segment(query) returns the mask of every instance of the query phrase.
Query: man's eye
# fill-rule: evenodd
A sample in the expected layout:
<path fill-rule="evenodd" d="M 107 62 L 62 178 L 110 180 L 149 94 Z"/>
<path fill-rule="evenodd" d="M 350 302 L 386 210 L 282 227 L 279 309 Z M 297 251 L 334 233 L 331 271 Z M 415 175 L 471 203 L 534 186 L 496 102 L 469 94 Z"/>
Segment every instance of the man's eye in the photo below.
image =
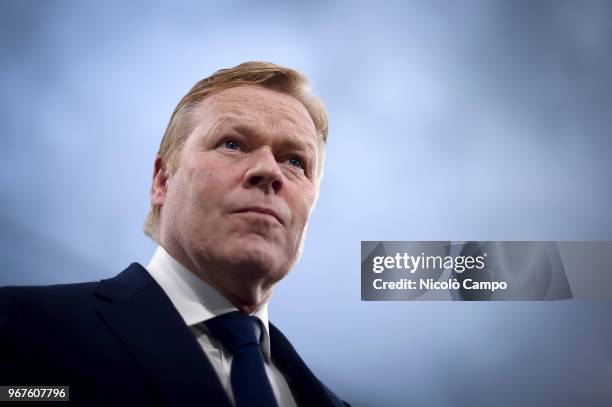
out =
<path fill-rule="evenodd" d="M 289 165 L 302 169 L 304 169 L 304 166 L 300 158 L 296 157 L 290 157 L 288 161 Z"/>
<path fill-rule="evenodd" d="M 236 150 L 240 149 L 239 148 L 239 144 L 236 141 L 229 139 L 224 141 L 223 146 L 229 149 Z"/>

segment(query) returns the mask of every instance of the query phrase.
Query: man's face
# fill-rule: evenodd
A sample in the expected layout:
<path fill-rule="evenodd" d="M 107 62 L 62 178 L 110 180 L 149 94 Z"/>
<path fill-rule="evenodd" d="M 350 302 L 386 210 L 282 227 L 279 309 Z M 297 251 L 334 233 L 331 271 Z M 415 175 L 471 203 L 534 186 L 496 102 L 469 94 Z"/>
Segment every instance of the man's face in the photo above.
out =
<path fill-rule="evenodd" d="M 257 86 L 241 85 L 214 94 L 203 101 L 191 119 L 195 126 L 181 151 L 176 172 L 168 178 L 162 209 L 160 241 L 179 248 L 187 262 L 202 270 L 215 270 L 212 279 L 224 278 L 218 273 L 233 273 L 235 277 L 261 279 L 271 283 L 278 281 L 288 272 L 298 258 L 307 222 L 318 193 L 321 157 L 315 127 L 305 107 L 296 99 L 291 96 Z"/>

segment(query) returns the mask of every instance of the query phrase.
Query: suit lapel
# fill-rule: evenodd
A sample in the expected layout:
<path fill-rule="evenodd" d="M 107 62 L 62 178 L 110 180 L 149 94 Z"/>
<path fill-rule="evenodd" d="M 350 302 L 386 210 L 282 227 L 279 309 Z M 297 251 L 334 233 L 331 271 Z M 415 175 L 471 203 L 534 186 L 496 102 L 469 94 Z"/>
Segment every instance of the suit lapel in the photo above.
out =
<path fill-rule="evenodd" d="M 167 403 L 178 405 L 198 405 L 230 406 L 229 401 L 214 370 L 191 331 L 161 288 L 141 265 L 134 263 L 116 277 L 100 282 L 95 294 L 106 301 L 99 301 L 98 312 L 111 329 L 137 360 Z"/>
<path fill-rule="evenodd" d="M 270 323 L 271 355 L 275 362 L 283 373 L 293 393 L 297 400 L 298 405 L 313 406 L 345 406 L 340 400 L 316 378 L 295 350 L 288 340 L 274 325 Z"/>

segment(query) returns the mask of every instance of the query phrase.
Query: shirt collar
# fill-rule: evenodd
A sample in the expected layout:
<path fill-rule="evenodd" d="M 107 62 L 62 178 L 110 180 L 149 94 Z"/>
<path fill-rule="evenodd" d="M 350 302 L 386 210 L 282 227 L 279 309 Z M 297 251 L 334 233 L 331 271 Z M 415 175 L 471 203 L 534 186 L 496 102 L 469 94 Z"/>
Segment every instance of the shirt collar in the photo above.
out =
<path fill-rule="evenodd" d="M 185 322 L 190 327 L 222 314 L 239 310 L 214 288 L 202 280 L 167 253 L 167 251 L 159 244 L 146 269 L 167 295 Z M 268 315 L 268 303 L 267 301 L 257 310 L 251 314 L 259 319 L 264 327 L 264 335 L 262 343 L 262 351 L 266 359 L 270 361 L 270 345 Z"/>

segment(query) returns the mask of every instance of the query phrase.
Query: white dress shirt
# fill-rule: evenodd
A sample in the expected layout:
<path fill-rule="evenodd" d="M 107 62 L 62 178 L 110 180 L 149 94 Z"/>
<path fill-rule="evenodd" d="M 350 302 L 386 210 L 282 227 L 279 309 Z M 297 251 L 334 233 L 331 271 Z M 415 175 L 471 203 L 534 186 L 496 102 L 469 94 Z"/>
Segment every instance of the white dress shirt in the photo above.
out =
<path fill-rule="evenodd" d="M 192 330 L 204 352 L 217 374 L 231 402 L 235 405 L 230 379 L 230 371 L 232 359 L 232 354 L 223 346 L 221 342 L 214 338 L 202 322 L 219 315 L 238 310 L 225 297 L 190 271 L 168 254 L 163 247 L 159 246 L 146 268 L 149 273 L 160 286 L 169 298 L 185 322 Z M 279 406 L 297 407 L 295 400 L 284 377 L 271 359 L 267 302 L 251 315 L 256 317 L 263 323 L 263 338 L 261 346 L 267 375 Z"/>

